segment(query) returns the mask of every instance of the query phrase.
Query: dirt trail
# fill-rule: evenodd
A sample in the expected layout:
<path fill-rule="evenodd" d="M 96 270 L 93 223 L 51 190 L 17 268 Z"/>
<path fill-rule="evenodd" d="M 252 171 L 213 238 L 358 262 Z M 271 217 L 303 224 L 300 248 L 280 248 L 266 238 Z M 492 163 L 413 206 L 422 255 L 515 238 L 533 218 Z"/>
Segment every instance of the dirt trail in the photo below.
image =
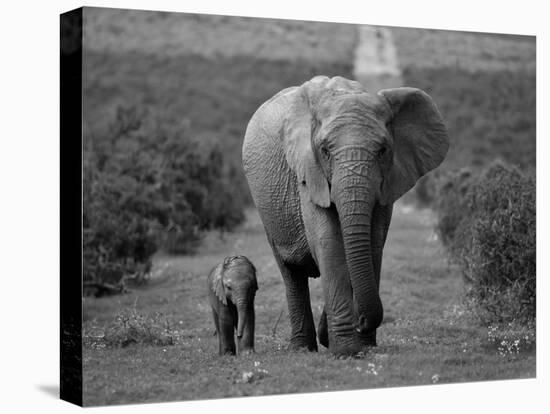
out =
<path fill-rule="evenodd" d="M 381 89 L 385 88 L 402 86 L 403 82 L 401 77 L 401 73 L 398 62 L 396 50 L 391 31 L 386 28 L 366 25 L 358 26 L 358 42 L 355 50 L 354 65 L 354 75 L 357 80 L 367 87 L 369 91 L 375 92 Z"/>

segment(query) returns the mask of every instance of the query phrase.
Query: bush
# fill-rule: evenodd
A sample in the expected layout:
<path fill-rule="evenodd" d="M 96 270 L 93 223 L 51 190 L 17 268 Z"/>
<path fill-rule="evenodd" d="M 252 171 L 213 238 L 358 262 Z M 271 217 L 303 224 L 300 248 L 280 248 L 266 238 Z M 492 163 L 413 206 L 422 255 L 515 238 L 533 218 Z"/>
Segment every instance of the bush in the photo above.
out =
<path fill-rule="evenodd" d="M 186 124 L 163 126 L 145 111 L 118 108 L 116 120 L 109 129 L 109 133 L 102 137 L 85 136 L 83 194 L 84 260 L 84 282 L 89 286 L 119 285 L 129 275 L 145 275 L 151 268 L 151 256 L 164 245 L 172 252 L 191 252 L 197 243 L 203 230 L 216 228 L 231 229 L 243 219 L 243 196 L 234 196 L 241 190 L 230 181 L 235 174 L 226 164 L 221 148 L 215 144 L 189 139 Z M 172 236 L 168 244 L 168 235 Z"/>
<path fill-rule="evenodd" d="M 135 344 L 139 344 L 161 346 L 173 345 L 176 341 L 178 332 L 171 326 L 170 322 L 165 316 L 160 313 L 155 313 L 151 315 L 143 315 L 138 312 L 135 307 L 120 310 L 112 322 L 108 326 L 103 328 L 96 326 L 89 327 L 84 330 L 83 335 L 84 345 L 94 348 L 113 347 L 124 347 Z"/>
<path fill-rule="evenodd" d="M 432 207 L 434 203 L 439 196 L 439 184 L 442 178 L 443 174 L 440 169 L 437 169 L 420 178 L 417 182 L 413 190 L 406 194 L 403 200 L 406 203 L 412 203 L 421 208 Z"/>
<path fill-rule="evenodd" d="M 134 307 L 120 312 L 115 318 L 114 323 L 106 330 L 104 339 L 107 346 L 124 347 L 133 344 L 139 344 L 163 346 L 175 344 L 176 335 L 169 322 L 162 314 L 157 313 L 151 316 L 146 316 L 139 314 Z"/>
<path fill-rule="evenodd" d="M 514 167 L 499 161 L 492 164 L 478 175 L 472 170 L 463 170 L 448 176 L 441 186 L 441 196 L 436 207 L 439 214 L 438 231 L 453 261 L 460 265 L 468 287 L 468 301 L 481 319 L 487 322 L 534 321 L 536 314 L 536 243 L 535 180 L 532 175 L 522 173 Z"/>
<path fill-rule="evenodd" d="M 471 168 L 464 168 L 448 173 L 440 177 L 435 186 L 437 186 L 438 197 L 432 204 L 440 214 L 436 228 L 444 245 L 449 249 L 451 249 L 458 244 L 458 240 L 455 241 L 457 231 L 460 227 L 462 220 L 468 218 L 468 205 L 467 194 L 474 180 L 475 174 Z"/>

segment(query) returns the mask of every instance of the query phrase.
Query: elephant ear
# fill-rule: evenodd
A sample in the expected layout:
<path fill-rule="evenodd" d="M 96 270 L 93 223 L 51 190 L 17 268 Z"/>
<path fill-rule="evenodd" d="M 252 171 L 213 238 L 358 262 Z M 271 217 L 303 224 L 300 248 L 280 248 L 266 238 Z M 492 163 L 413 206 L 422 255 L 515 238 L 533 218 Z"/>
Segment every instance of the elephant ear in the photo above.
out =
<path fill-rule="evenodd" d="M 251 284 L 251 288 L 254 293 L 257 291 L 258 291 L 258 286 L 256 277 L 255 277 L 253 278 L 252 279 Z"/>
<path fill-rule="evenodd" d="M 227 301 L 224 283 L 223 280 L 223 268 L 224 270 L 223 264 L 219 264 L 214 268 L 212 278 L 212 284 L 211 288 L 219 300 L 225 305 L 227 305 Z"/>
<path fill-rule="evenodd" d="M 257 271 L 255 266 L 249 260 L 249 264 L 251 268 L 252 278 L 252 288 L 254 291 L 255 293 L 258 289 L 257 278 Z"/>
<path fill-rule="evenodd" d="M 420 89 L 403 87 L 399 88 L 381 90 L 377 94 L 386 100 L 390 108 L 390 117 L 387 123 L 388 129 L 393 137 L 393 162 L 382 186 L 382 203 L 387 204 L 392 203 L 414 186 L 418 179 L 441 164 L 447 153 L 449 146 L 449 139 L 447 130 L 442 117 L 431 97 Z"/>
<path fill-rule="evenodd" d="M 330 195 L 328 182 L 317 159 L 312 146 L 312 138 L 318 122 L 314 114 L 316 104 L 328 79 L 324 77 L 316 77 L 299 87 L 294 93 L 283 126 L 283 139 L 286 159 L 291 169 L 295 172 L 299 185 L 305 185 L 311 201 L 318 206 L 326 208 L 330 206 Z"/>

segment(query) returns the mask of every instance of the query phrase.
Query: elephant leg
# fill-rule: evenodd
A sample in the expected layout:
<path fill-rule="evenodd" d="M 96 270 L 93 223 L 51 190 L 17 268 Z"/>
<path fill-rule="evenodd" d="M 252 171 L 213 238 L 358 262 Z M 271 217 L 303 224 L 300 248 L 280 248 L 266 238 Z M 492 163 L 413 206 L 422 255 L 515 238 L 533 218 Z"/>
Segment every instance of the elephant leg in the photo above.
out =
<path fill-rule="evenodd" d="M 361 350 L 358 344 L 354 327 L 353 305 L 353 296 L 346 263 L 344 250 L 342 244 L 337 239 L 329 238 L 320 238 L 321 245 L 325 246 L 326 250 L 322 249 L 318 257 L 325 302 L 324 310 L 320 322 L 320 340 L 322 344 L 326 343 L 333 354 L 340 355 L 353 355 Z"/>
<path fill-rule="evenodd" d="M 318 328 L 318 335 L 319 343 L 325 347 L 327 348 L 329 347 L 328 330 L 328 325 L 326 311 L 325 307 L 323 307 L 323 309 L 322 313 L 320 317 Z"/>
<path fill-rule="evenodd" d="M 378 290 L 380 286 L 380 280 L 383 251 L 389 227 L 391 221 L 393 205 L 383 206 L 377 203 L 373 208 L 371 229 L 372 227 L 371 245 L 374 274 Z M 364 336 L 363 341 L 366 343 L 370 343 L 376 346 L 376 331 L 375 331 Z"/>
<path fill-rule="evenodd" d="M 322 209 L 310 203 L 301 203 L 307 240 L 319 269 L 321 276 L 325 302 L 324 313 L 321 317 L 319 328 L 319 338 L 322 345 L 328 344 L 331 352 L 338 355 L 350 355 L 355 354 L 361 350 L 360 345 L 357 340 L 354 324 L 354 311 L 353 295 L 347 267 L 345 252 L 336 212 L 328 209 Z"/>
<path fill-rule="evenodd" d="M 219 316 L 219 329 L 220 351 L 220 355 L 230 354 L 231 355 L 236 355 L 236 347 L 234 337 L 235 326 L 236 322 L 235 313 L 233 309 L 228 305 L 221 308 Z"/>
<path fill-rule="evenodd" d="M 311 307 L 307 272 L 306 274 L 300 267 L 286 264 L 276 255 L 277 261 L 284 280 L 291 327 L 290 349 L 300 349 L 305 348 L 310 351 L 318 351 L 313 316 Z"/>
<path fill-rule="evenodd" d="M 212 309 L 212 313 L 215 326 L 216 330 L 216 334 L 218 338 L 218 351 L 221 356 L 222 353 L 222 345 L 221 334 L 220 330 L 219 319 L 218 315 L 215 310 L 216 309 Z"/>

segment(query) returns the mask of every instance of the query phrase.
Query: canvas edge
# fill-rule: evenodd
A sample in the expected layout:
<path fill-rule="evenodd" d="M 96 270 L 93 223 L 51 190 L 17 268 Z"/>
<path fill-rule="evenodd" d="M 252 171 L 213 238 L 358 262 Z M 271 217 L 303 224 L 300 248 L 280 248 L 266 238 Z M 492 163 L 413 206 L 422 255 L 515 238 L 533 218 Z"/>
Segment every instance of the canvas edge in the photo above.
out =
<path fill-rule="evenodd" d="M 82 236 L 82 41 L 83 7 L 60 14 L 60 399 L 81 406 L 83 402 L 82 387 Z"/>

